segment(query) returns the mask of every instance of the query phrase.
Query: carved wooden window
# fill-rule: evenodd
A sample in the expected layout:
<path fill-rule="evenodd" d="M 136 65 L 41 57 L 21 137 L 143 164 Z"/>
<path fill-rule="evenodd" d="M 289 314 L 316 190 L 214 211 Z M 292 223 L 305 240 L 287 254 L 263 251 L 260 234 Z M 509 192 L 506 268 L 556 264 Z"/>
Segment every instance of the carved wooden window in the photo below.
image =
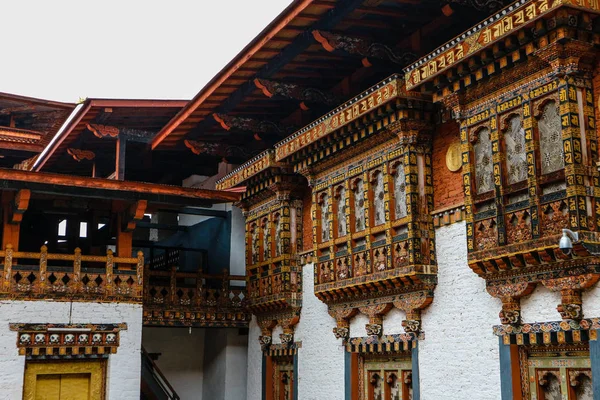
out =
<path fill-rule="evenodd" d="M 328 194 L 324 193 L 321 196 L 320 205 L 321 227 L 321 241 L 326 242 L 330 240 L 329 225 L 330 218 L 329 211 L 329 198 Z"/>
<path fill-rule="evenodd" d="M 265 261 L 271 258 L 270 249 L 271 251 L 270 241 L 271 243 L 271 235 L 269 223 L 268 218 L 264 218 L 262 221 L 263 243 L 262 242 L 263 256 L 263 261 Z"/>
<path fill-rule="evenodd" d="M 336 205 L 336 209 L 337 213 L 336 217 L 337 227 L 337 237 L 342 237 L 348 234 L 347 228 L 346 213 L 347 215 L 346 204 L 346 190 L 344 186 L 340 186 L 337 190 Z"/>
<path fill-rule="evenodd" d="M 358 232 L 365 230 L 365 212 L 364 189 L 364 184 L 362 179 L 357 179 L 355 183 L 354 194 L 354 207 L 355 231 Z"/>
<path fill-rule="evenodd" d="M 259 262 L 260 252 L 260 234 L 259 229 L 257 223 L 251 225 L 251 264 L 255 264 Z"/>
<path fill-rule="evenodd" d="M 373 177 L 373 207 L 374 217 L 373 216 L 374 227 L 385 223 L 384 191 L 384 178 L 382 172 L 376 171 Z"/>
<path fill-rule="evenodd" d="M 362 380 L 359 385 L 359 399 L 364 400 L 412 400 L 413 391 L 412 386 L 412 369 L 411 362 L 409 357 L 403 358 L 397 357 L 374 356 L 362 358 L 358 365 L 361 370 Z"/>
<path fill-rule="evenodd" d="M 522 398 L 535 398 L 539 400 L 592 400 L 593 398 L 589 352 L 585 347 L 575 345 L 564 347 L 564 345 L 556 348 L 550 347 L 534 347 L 527 349 L 521 348 L 521 361 L 526 363 L 527 368 L 521 368 L 524 393 Z M 570 356 L 564 356 L 567 352 Z"/>
<path fill-rule="evenodd" d="M 404 167 L 400 162 L 399 164 L 395 165 L 393 174 L 394 184 L 394 199 L 395 215 L 395 219 L 399 219 L 403 218 L 407 216 L 406 188 L 406 181 Z"/>
<path fill-rule="evenodd" d="M 480 194 L 488 192 L 492 190 L 494 186 L 493 173 L 492 146 L 490 135 L 490 130 L 487 128 L 481 128 L 477 134 L 477 140 L 473 147 L 474 147 L 476 189 L 476 193 Z"/>
<path fill-rule="evenodd" d="M 554 172 L 564 168 L 564 158 L 562 138 L 561 122 L 557 103 L 554 101 L 550 101 L 543 106 L 541 116 L 538 122 L 538 126 L 540 141 L 541 171 L 543 175 Z"/>
<path fill-rule="evenodd" d="M 281 237 L 283 223 L 280 214 L 276 214 L 275 219 L 275 241 L 276 245 L 275 247 L 276 257 L 282 256 L 283 252 L 283 241 Z"/>
<path fill-rule="evenodd" d="M 527 166 L 526 153 L 525 134 L 520 116 L 515 115 L 509 118 L 507 122 L 507 129 L 504 135 L 506 154 L 506 162 L 507 180 L 508 184 L 514 184 L 526 180 L 527 176 Z"/>

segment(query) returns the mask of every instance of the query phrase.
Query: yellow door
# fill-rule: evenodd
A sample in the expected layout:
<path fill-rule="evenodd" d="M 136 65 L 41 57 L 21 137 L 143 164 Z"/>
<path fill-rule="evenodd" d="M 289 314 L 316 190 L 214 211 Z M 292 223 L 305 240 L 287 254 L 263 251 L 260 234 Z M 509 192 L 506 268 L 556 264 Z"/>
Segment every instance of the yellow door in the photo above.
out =
<path fill-rule="evenodd" d="M 62 362 L 27 362 L 25 371 L 24 400 L 104 400 L 104 363 L 99 359 L 98 361 Z"/>

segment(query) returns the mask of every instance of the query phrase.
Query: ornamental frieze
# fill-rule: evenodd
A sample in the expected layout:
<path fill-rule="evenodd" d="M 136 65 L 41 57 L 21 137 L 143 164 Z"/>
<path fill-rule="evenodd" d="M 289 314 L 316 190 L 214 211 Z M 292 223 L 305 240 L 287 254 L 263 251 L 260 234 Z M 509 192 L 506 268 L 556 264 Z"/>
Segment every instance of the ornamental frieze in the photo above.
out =
<path fill-rule="evenodd" d="M 115 324 L 34 324 L 10 323 L 10 330 L 17 332 L 17 347 L 20 355 L 37 358 L 53 357 L 66 358 L 99 357 L 116 353 L 120 342 L 120 331 L 127 330 L 127 324 L 123 323 Z"/>

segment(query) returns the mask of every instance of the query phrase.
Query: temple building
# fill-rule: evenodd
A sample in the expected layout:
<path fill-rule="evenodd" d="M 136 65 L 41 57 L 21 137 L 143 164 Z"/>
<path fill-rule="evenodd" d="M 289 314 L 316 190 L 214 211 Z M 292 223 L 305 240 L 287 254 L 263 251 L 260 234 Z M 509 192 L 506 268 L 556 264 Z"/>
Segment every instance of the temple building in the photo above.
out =
<path fill-rule="evenodd" d="M 0 398 L 12 399 L 397 400 L 600 400 L 600 183 L 597 117 L 600 112 L 600 4 L 594 0 L 449 0 L 295 0 L 190 100 L 87 99 L 76 105 L 0 93 L 0 182 L 2 215 L 0 300 Z"/>

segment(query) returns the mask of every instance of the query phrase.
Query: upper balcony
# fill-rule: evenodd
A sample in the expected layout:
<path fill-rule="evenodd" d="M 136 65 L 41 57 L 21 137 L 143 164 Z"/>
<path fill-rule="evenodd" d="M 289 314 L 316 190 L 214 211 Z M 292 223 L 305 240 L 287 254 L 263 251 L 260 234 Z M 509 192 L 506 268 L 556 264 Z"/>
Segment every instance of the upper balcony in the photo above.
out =
<path fill-rule="evenodd" d="M 88 301 L 144 303 L 144 323 L 148 325 L 244 327 L 248 325 L 249 315 L 245 311 L 245 276 L 230 271 L 232 213 L 229 206 L 220 206 L 237 200 L 239 196 L 234 193 L 151 184 L 0 169 L 3 186 L 1 207 L 3 214 L 2 247 L 0 251 L 0 298 L 31 300 Z"/>

